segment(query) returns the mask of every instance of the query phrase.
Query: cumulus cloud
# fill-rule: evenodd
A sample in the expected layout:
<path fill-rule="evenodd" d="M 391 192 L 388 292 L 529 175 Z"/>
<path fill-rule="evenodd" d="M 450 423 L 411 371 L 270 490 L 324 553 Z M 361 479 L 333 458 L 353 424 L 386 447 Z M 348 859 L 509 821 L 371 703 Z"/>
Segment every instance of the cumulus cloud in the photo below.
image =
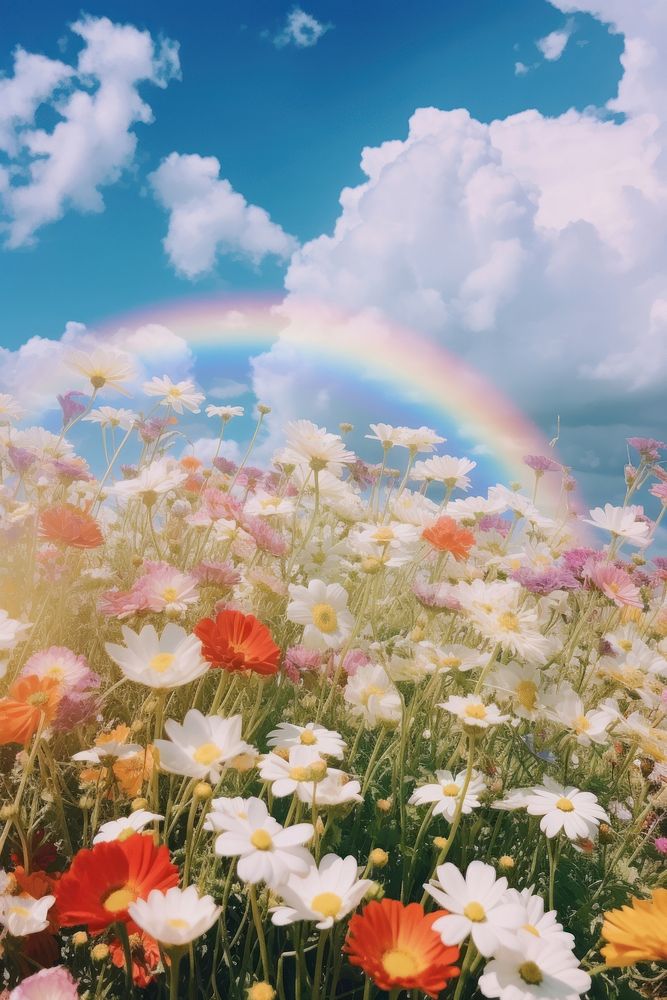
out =
<path fill-rule="evenodd" d="M 220 177 L 220 164 L 218 158 L 179 154 L 173 151 L 149 177 L 155 197 L 169 213 L 168 230 L 163 245 L 171 263 L 178 272 L 189 278 L 195 278 L 211 270 L 219 254 L 234 254 L 248 259 L 257 264 L 270 254 L 285 260 L 295 248 L 296 240 L 275 223 L 263 208 L 248 203 L 244 197 L 234 190 L 227 179 Z"/>
<path fill-rule="evenodd" d="M 623 0 L 551 0 L 562 13 L 588 12 L 624 36 L 623 76 L 617 93 L 605 107 L 551 117 L 532 110 L 485 125 L 463 110 L 418 109 L 410 119 L 407 137 L 362 150 L 363 182 L 340 193 L 341 210 L 332 232 L 313 239 L 294 252 L 286 276 L 286 315 L 308 299 L 323 300 L 354 314 L 371 308 L 404 325 L 427 332 L 492 379 L 550 434 L 560 413 L 564 459 L 597 478 L 591 489 L 607 488 L 622 456 L 626 434 L 660 432 L 667 352 L 667 7 L 656 3 L 628 4 Z M 603 452 L 600 465 L 591 471 L 588 451 Z M 287 377 L 276 360 L 279 378 Z M 282 387 L 287 406 L 291 393 Z"/>
<path fill-rule="evenodd" d="M 115 181 L 133 163 L 137 142 L 134 125 L 152 122 L 152 110 L 139 94 L 139 87 L 149 83 L 162 88 L 179 73 L 178 44 L 165 39 L 155 41 L 149 33 L 128 25 L 113 24 L 108 18 L 83 16 L 70 29 L 84 42 L 75 67 L 18 49 L 14 56 L 14 75 L 0 82 L 0 147 L 8 161 L 0 164 L 0 217 L 9 248 L 30 244 L 39 228 L 58 219 L 70 208 L 82 212 L 101 212 L 104 206 L 101 189 Z M 46 105 L 57 119 L 51 130 L 35 126 L 36 112 Z"/>
<path fill-rule="evenodd" d="M 321 37 L 332 28 L 332 24 L 319 22 L 315 17 L 296 6 L 288 13 L 284 27 L 273 39 L 274 45 L 279 48 L 292 45 L 298 48 L 306 48 L 315 46 Z"/>
<path fill-rule="evenodd" d="M 563 54 L 573 31 L 574 23 L 570 19 L 563 29 L 553 31 L 540 39 L 535 43 L 546 61 L 557 61 Z"/>

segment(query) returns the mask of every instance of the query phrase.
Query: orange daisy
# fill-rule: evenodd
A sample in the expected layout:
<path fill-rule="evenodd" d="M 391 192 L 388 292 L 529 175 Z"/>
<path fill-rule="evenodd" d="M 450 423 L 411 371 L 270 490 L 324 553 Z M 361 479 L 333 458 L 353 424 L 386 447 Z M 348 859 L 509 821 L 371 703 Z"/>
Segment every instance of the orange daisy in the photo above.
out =
<path fill-rule="evenodd" d="M 277 673 L 281 649 L 276 645 L 268 628 L 252 615 L 230 610 L 223 610 L 213 619 L 203 619 L 194 627 L 194 634 L 202 641 L 202 655 L 215 667 L 231 671 L 250 671 L 265 675 Z"/>
<path fill-rule="evenodd" d="M 43 717 L 45 726 L 52 721 L 57 711 L 61 698 L 61 690 L 59 682 L 53 678 L 30 675 L 17 679 L 9 689 L 7 697 L 0 699 L 0 745 L 15 743 L 26 745 L 37 731 Z"/>
<path fill-rule="evenodd" d="M 132 978 L 135 985 L 143 990 L 152 983 L 158 971 L 161 959 L 159 946 L 156 940 L 142 931 L 130 935 L 130 942 L 132 973 Z M 110 956 L 112 963 L 118 968 L 125 970 L 125 955 L 123 945 L 119 939 L 114 939 L 109 942 Z"/>
<path fill-rule="evenodd" d="M 52 542 L 66 546 L 82 549 L 95 548 L 103 543 L 103 537 L 99 524 L 88 512 L 68 503 L 64 503 L 47 509 L 40 514 L 40 536 Z"/>
<path fill-rule="evenodd" d="M 460 969 L 452 964 L 458 960 L 459 948 L 444 945 L 439 935 L 432 928 L 433 923 L 447 911 L 441 910 L 425 914 L 421 904 L 413 903 L 406 906 L 396 900 L 384 899 L 380 901 L 371 901 L 360 914 L 356 914 L 351 918 L 344 950 L 348 954 L 350 963 L 363 969 L 380 989 L 388 991 L 399 988 L 421 991 L 434 999 L 444 989 L 449 980 L 459 975 Z"/>
<path fill-rule="evenodd" d="M 460 527 L 454 519 L 450 517 L 444 516 L 437 519 L 433 525 L 423 531 L 422 537 L 432 545 L 438 551 L 451 553 L 457 561 L 463 561 L 468 557 L 470 550 L 475 542 L 475 536 L 471 531 Z"/>
<path fill-rule="evenodd" d="M 115 922 L 125 922 L 131 932 L 137 930 L 127 911 L 128 906 L 138 899 L 146 899 L 152 889 L 165 890 L 177 885 L 179 880 L 179 869 L 171 862 L 168 849 L 165 845 L 156 846 L 152 836 L 137 833 L 124 840 L 98 843 L 91 849 L 82 849 L 75 856 L 70 867 L 57 883 L 55 894 L 61 926 L 86 926 L 91 934 L 99 933 Z"/>
<path fill-rule="evenodd" d="M 602 953 L 608 966 L 621 967 L 635 964 L 638 962 L 667 961 L 667 889 L 657 888 L 648 901 L 632 897 L 630 905 L 606 912 L 601 936 L 608 942 L 602 949 Z"/>

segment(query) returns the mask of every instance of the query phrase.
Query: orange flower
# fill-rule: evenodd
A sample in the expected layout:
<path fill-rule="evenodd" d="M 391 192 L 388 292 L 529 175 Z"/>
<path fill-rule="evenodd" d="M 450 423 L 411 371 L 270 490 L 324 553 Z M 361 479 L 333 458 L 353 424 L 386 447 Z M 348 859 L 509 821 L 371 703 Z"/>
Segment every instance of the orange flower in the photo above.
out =
<path fill-rule="evenodd" d="M 464 528 L 460 528 L 454 519 L 444 516 L 437 519 L 433 525 L 423 531 L 422 537 L 430 543 L 437 550 L 451 553 L 457 561 L 465 560 L 475 542 L 475 538 L 472 532 Z"/>
<path fill-rule="evenodd" d="M 223 610 L 213 619 L 201 619 L 194 629 L 194 634 L 202 641 L 202 654 L 213 666 L 232 671 L 251 671 L 264 675 L 277 673 L 280 654 L 280 649 L 274 642 L 268 628 L 251 615 L 246 615 L 237 611 Z"/>
<path fill-rule="evenodd" d="M 54 719 L 61 697 L 61 690 L 57 679 L 45 677 L 41 678 L 35 675 L 18 678 L 9 689 L 7 697 L 0 699 L 0 745 L 11 743 L 28 744 L 38 729 L 43 717 L 45 726 Z"/>
<path fill-rule="evenodd" d="M 601 936 L 608 942 L 602 949 L 602 953 L 608 966 L 620 967 L 632 965 L 638 962 L 667 962 L 667 889 L 655 889 L 650 900 L 631 898 L 631 905 L 606 912 Z"/>
<path fill-rule="evenodd" d="M 132 971 L 132 978 L 135 985 L 142 989 L 146 988 L 154 979 L 159 967 L 161 959 L 159 948 L 157 941 L 143 931 L 129 935 L 130 944 Z M 113 939 L 109 944 L 111 961 L 117 968 L 125 969 L 125 957 L 123 945 L 119 939 Z"/>
<path fill-rule="evenodd" d="M 95 548 L 103 543 L 103 537 L 98 523 L 88 512 L 68 503 L 64 503 L 47 509 L 40 514 L 40 536 L 51 541 L 69 547 L 82 549 Z"/>
<path fill-rule="evenodd" d="M 397 900 L 384 899 L 370 902 L 360 914 L 356 914 L 351 918 L 344 950 L 348 954 L 350 963 L 363 969 L 380 989 L 388 991 L 399 988 L 421 991 L 434 998 L 443 990 L 449 980 L 459 975 L 460 969 L 453 964 L 459 958 L 459 948 L 444 945 L 431 925 L 446 912 L 441 910 L 425 915 L 421 905 L 415 902 L 405 906 Z"/>
<path fill-rule="evenodd" d="M 130 932 L 137 930 L 126 911 L 129 904 L 139 899 L 146 899 L 152 889 L 165 890 L 179 883 L 179 869 L 171 863 L 168 848 L 163 845 L 157 847 L 152 836 L 137 833 L 124 840 L 98 843 L 91 849 L 82 849 L 75 856 L 70 867 L 58 882 L 55 892 L 61 926 L 86 926 L 91 934 L 99 933 L 115 922 L 125 922 Z"/>
<path fill-rule="evenodd" d="M 146 750 L 114 762 L 113 767 L 114 774 L 122 791 L 130 798 L 136 797 L 140 792 L 144 783 L 150 780 L 154 765 L 153 746 L 149 745 Z"/>
<path fill-rule="evenodd" d="M 186 456 L 180 459 L 180 464 L 183 470 L 191 473 L 195 472 L 201 468 L 202 462 L 194 456 Z"/>

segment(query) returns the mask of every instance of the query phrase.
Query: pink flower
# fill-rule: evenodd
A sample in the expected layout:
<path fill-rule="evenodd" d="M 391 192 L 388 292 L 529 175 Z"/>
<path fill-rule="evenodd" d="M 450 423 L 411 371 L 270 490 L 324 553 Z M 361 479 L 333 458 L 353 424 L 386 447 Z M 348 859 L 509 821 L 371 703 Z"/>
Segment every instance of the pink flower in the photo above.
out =
<path fill-rule="evenodd" d="M 301 682 L 304 674 L 310 673 L 318 671 L 322 665 L 322 654 L 318 651 L 309 649 L 300 645 L 291 647 L 286 651 L 284 665 L 284 670 L 289 679 L 296 684 Z"/>
<path fill-rule="evenodd" d="M 633 583 L 629 574 L 622 569 L 610 563 L 598 562 L 590 567 L 587 571 L 587 576 L 591 582 L 619 607 L 628 606 L 643 609 L 639 588 Z"/>
<path fill-rule="evenodd" d="M 510 528 L 510 522 L 501 516 L 496 514 L 487 514 L 482 517 L 478 524 L 479 530 L 483 532 L 496 532 L 504 536 L 506 536 Z"/>
<path fill-rule="evenodd" d="M 650 487 L 649 492 L 654 496 L 660 500 L 663 506 L 667 506 L 667 482 L 660 482 Z"/>
<path fill-rule="evenodd" d="M 637 450 L 643 460 L 650 461 L 659 461 L 661 449 L 667 447 L 666 443 L 652 438 L 632 437 L 627 439 L 629 445 Z"/>
<path fill-rule="evenodd" d="M 71 390 L 62 395 L 58 395 L 57 399 L 61 407 L 63 419 L 63 426 L 65 427 L 75 418 L 85 412 L 87 404 L 79 401 L 76 397 L 86 398 L 83 392 Z"/>
<path fill-rule="evenodd" d="M 101 613 L 109 617 L 123 618 L 141 611 L 148 610 L 144 595 L 137 593 L 133 590 L 127 591 L 122 591 L 116 588 L 102 593 L 99 598 L 98 607 Z"/>
<path fill-rule="evenodd" d="M 451 610 L 460 610 L 461 606 L 448 584 L 442 583 L 429 583 L 422 579 L 418 579 L 412 584 L 412 589 L 418 601 L 425 607 Z"/>
<path fill-rule="evenodd" d="M 78 1000 L 79 996 L 76 982 L 68 970 L 63 965 L 51 968 L 44 969 L 25 979 L 9 993 L 9 1000 Z"/>
<path fill-rule="evenodd" d="M 362 650 L 356 649 L 350 651 L 346 654 L 342 664 L 344 672 L 349 676 L 354 676 L 360 667 L 368 665 L 372 662 L 370 657 Z"/>
<path fill-rule="evenodd" d="M 198 599 L 197 584 L 196 578 L 190 574 L 185 573 L 165 562 L 144 561 L 145 572 L 135 583 L 132 589 L 133 593 L 144 599 L 146 609 L 155 612 L 184 612 L 188 605 L 195 603 Z"/>
<path fill-rule="evenodd" d="M 535 455 L 527 455 L 523 457 L 523 462 L 537 473 L 541 475 L 545 472 L 550 471 L 560 471 L 562 466 L 547 456 Z"/>
<path fill-rule="evenodd" d="M 191 574 L 200 584 L 211 585 L 215 585 L 221 587 L 231 587 L 240 582 L 241 576 L 237 569 L 230 563 L 210 560 L 203 560 L 191 569 Z"/>
<path fill-rule="evenodd" d="M 667 837 L 658 837 L 654 842 L 655 849 L 661 854 L 667 855 Z"/>
<path fill-rule="evenodd" d="M 66 646 L 52 646 L 46 649 L 39 650 L 28 659 L 21 672 L 21 676 L 33 675 L 41 678 L 49 677 L 58 681 L 64 690 L 71 691 L 80 691 L 99 686 L 100 681 L 98 675 L 91 672 L 85 656 L 76 654 Z"/>
<path fill-rule="evenodd" d="M 246 517 L 243 521 L 243 527 L 252 537 L 259 549 L 266 552 L 275 557 L 281 557 L 285 555 L 287 551 L 287 543 L 281 534 L 269 525 L 264 518 L 258 517 Z"/>

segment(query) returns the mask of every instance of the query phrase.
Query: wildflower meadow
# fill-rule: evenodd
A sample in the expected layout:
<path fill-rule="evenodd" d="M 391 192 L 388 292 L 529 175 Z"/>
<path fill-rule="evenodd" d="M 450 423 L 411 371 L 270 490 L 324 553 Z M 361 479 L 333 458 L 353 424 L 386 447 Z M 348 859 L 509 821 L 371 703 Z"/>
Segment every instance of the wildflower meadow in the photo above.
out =
<path fill-rule="evenodd" d="M 658 998 L 667 995 L 667 560 L 654 552 L 667 493 L 662 441 L 629 439 L 625 503 L 578 512 L 571 473 L 551 454 L 525 456 L 527 491 L 500 483 L 475 496 L 473 459 L 449 455 L 437 429 L 372 424 L 365 432 L 372 465 L 348 448 L 349 424 L 329 431 L 303 419 L 289 423 L 271 463 L 253 464 L 268 408 L 258 404 L 255 435 L 240 462 L 221 454 L 241 407 L 209 404 L 193 382 L 154 378 L 142 387 L 153 409 L 136 413 L 126 394 L 129 366 L 123 353 L 101 348 L 67 358 L 75 390 L 61 397 L 63 429 L 57 434 L 21 420 L 21 400 L 0 396 L 0 965 L 4 1000 L 154 998 L 224 1000 L 369 1000 L 374 997 L 537 1000 Z M 183 414 L 206 412 L 219 444 L 207 463 L 184 451 L 178 428 Z M 78 455 L 71 440 L 86 424 L 95 452 Z M 540 507 L 546 480 L 561 485 L 558 506 Z"/>

